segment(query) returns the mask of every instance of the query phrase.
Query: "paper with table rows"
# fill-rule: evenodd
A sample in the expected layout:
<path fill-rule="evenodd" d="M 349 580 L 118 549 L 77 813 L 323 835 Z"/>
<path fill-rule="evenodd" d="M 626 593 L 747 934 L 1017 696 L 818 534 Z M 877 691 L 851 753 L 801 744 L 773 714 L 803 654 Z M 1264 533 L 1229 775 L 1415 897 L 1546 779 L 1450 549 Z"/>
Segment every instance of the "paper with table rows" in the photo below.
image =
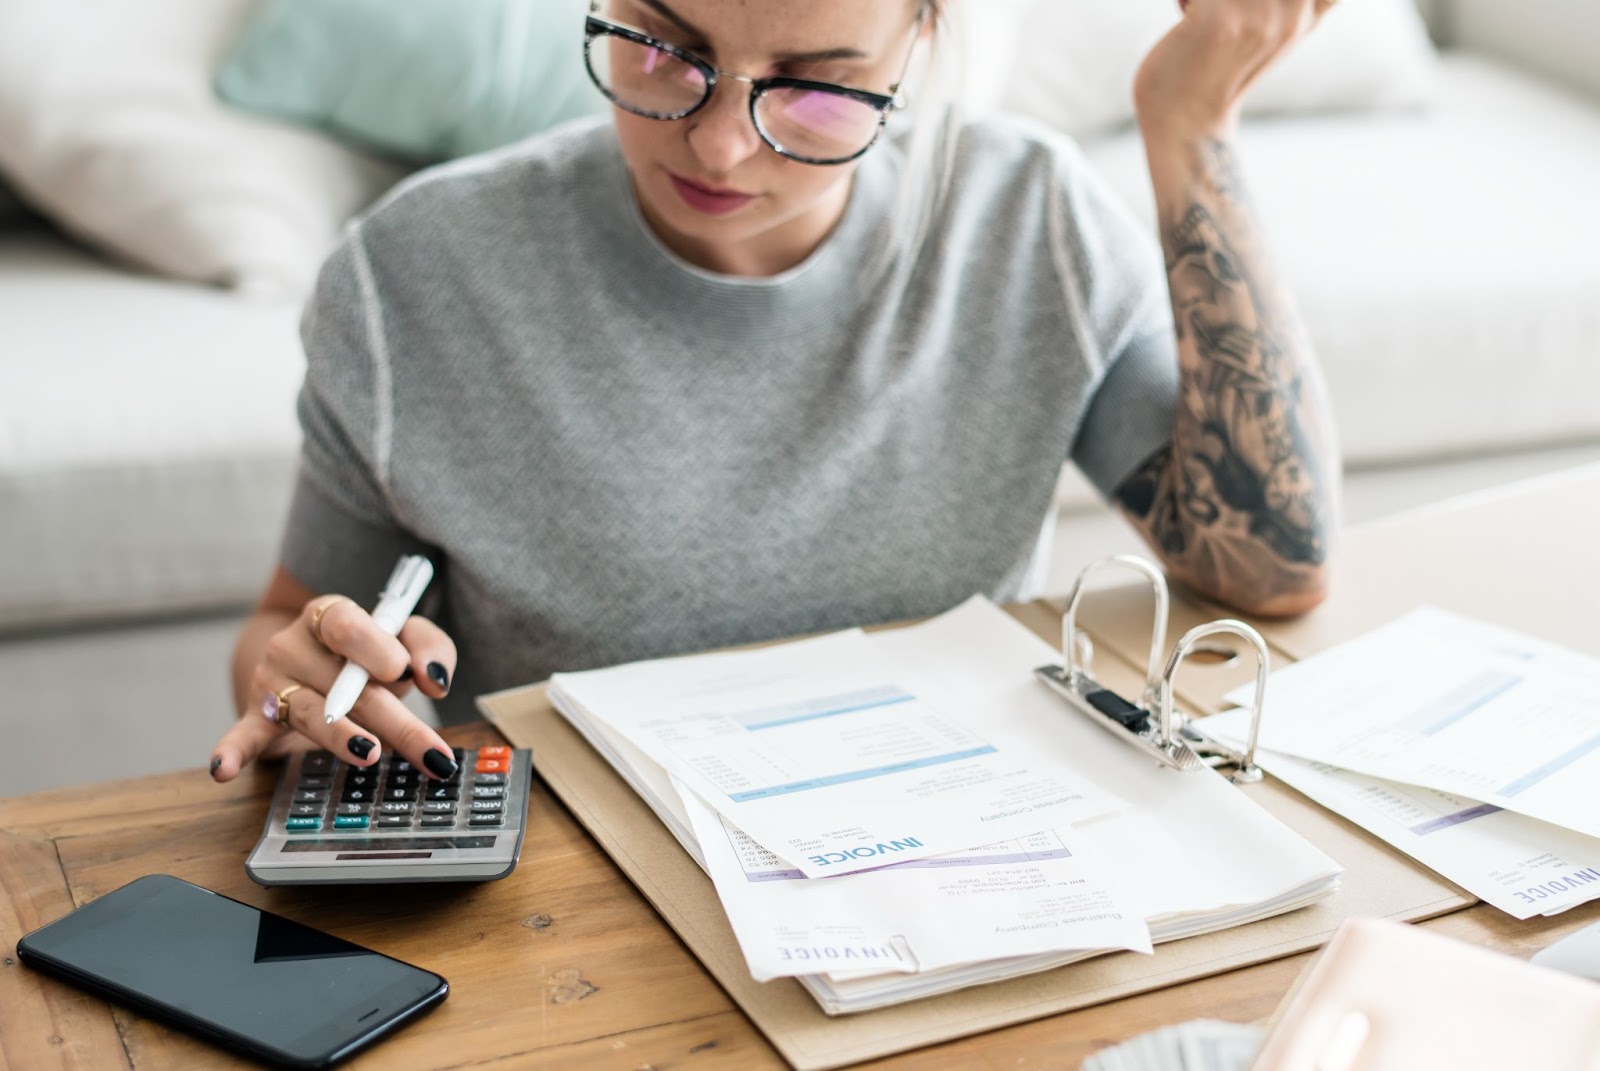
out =
<path fill-rule="evenodd" d="M 1064 704 L 1034 678 L 1033 669 L 1059 654 L 988 600 L 976 598 L 923 624 L 864 636 L 880 670 L 912 694 L 938 697 L 941 707 L 958 710 L 988 739 L 1023 738 L 1031 761 L 1084 779 L 1082 793 L 1101 799 L 1084 821 L 1044 824 L 1030 814 L 1021 831 L 986 834 L 944 852 L 921 854 L 926 865 L 883 867 L 917 857 L 890 849 L 869 873 L 798 880 L 801 868 L 711 807 L 681 777 L 682 797 L 668 770 L 627 734 L 597 717 L 589 703 L 615 698 L 596 688 L 579 689 L 585 703 L 553 683 L 549 696 L 563 716 L 600 752 L 710 874 L 755 976 L 775 976 L 812 963 L 798 978 L 828 1015 L 856 1012 L 1046 969 L 1116 948 L 1172 940 L 1282 913 L 1324 897 L 1337 885 L 1338 865 L 1210 770 L 1180 774 L 1151 762 Z M 632 682 L 624 694 L 653 711 L 683 690 L 682 666 L 693 662 L 692 682 L 734 680 L 755 651 L 654 662 L 649 680 Z M 779 797 L 804 813 L 809 793 L 796 791 Z M 696 829 L 685 796 L 705 807 Z M 963 961 L 974 942 L 983 939 L 980 961 Z M 1105 922 L 1113 931 L 1094 938 L 1090 930 Z M 980 908 L 961 916 L 963 898 Z M 857 942 L 857 956 L 846 956 L 847 940 Z M 1051 880 L 1078 882 L 1052 891 Z M 1113 911 L 1127 919 L 1092 918 Z"/>
<path fill-rule="evenodd" d="M 1519 919 L 1555 914 L 1600 898 L 1600 840 L 1476 800 L 1347 771 L 1259 748 L 1256 757 L 1264 769 L 1311 799 L 1360 826 L 1495 907 Z M 1249 729 L 1249 712 L 1240 708 L 1196 722 L 1198 730 L 1233 747 L 1242 747 Z"/>
<path fill-rule="evenodd" d="M 1555 914 L 1600 898 L 1600 838 L 1466 795 L 1359 772 L 1263 747 L 1257 757 L 1267 770 L 1302 793 L 1356 823 L 1492 905 L 1518 918 Z M 1524 677 L 1553 671 L 1568 680 L 1590 678 L 1596 671 L 1595 661 L 1568 649 L 1487 623 L 1425 607 L 1373 635 L 1392 653 L 1404 653 L 1420 642 L 1433 655 L 1432 698 L 1423 702 L 1428 727 L 1475 713 L 1474 705 L 1489 696 L 1487 673 Z M 1269 680 L 1262 744 L 1281 742 L 1274 721 L 1287 717 L 1341 719 L 1336 708 L 1352 674 L 1372 676 L 1362 688 L 1380 687 L 1395 671 L 1382 662 L 1357 669 L 1374 653 L 1372 643 L 1337 648 L 1275 673 Z M 1240 708 L 1196 722 L 1197 730 L 1238 747 L 1248 734 L 1248 713 Z M 1241 688 L 1227 698 L 1240 703 L 1250 701 L 1249 688 Z M 1454 666 L 1455 679 L 1439 674 L 1442 665 Z M 1499 692 L 1509 701 L 1517 692 L 1513 685 Z"/>
<path fill-rule="evenodd" d="M 763 650 L 701 656 L 554 677 L 551 696 L 560 708 L 577 707 L 643 752 L 734 825 L 808 877 L 824 877 L 959 851 L 1108 814 L 1126 806 L 1048 746 L 1053 727 L 1025 724 L 989 694 L 939 688 L 915 662 L 896 662 L 858 630 Z"/>
<path fill-rule="evenodd" d="M 1425 607 L 1370 633 L 1273 673 L 1269 683 L 1260 746 L 1337 768 L 1472 799 L 1593 836 L 1600 836 L 1600 661 L 1496 626 Z M 1242 689 L 1227 698 L 1242 705 L 1247 700 Z"/>

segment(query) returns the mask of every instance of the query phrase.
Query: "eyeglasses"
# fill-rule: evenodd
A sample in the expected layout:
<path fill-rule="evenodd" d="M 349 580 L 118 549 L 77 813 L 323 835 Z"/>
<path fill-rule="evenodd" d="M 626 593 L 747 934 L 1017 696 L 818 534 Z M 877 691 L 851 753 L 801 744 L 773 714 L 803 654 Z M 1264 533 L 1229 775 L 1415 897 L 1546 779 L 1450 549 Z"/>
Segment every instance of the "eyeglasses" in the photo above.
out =
<path fill-rule="evenodd" d="M 657 120 L 685 119 L 704 107 L 723 78 L 750 85 L 749 113 L 762 140 L 781 156 L 812 165 L 839 165 L 859 158 L 876 142 L 890 111 L 901 109 L 898 80 L 885 94 L 813 80 L 784 77 L 752 78 L 719 69 L 698 56 L 640 31 L 594 15 L 600 5 L 593 4 L 586 23 L 585 62 L 593 82 L 607 98 L 630 113 Z"/>

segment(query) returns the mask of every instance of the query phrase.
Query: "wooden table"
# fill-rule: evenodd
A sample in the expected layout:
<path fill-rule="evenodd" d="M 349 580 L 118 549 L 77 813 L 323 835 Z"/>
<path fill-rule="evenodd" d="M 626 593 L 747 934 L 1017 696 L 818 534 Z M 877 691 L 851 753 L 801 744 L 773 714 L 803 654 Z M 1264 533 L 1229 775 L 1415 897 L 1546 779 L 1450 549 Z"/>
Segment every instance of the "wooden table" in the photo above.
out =
<path fill-rule="evenodd" d="M 242 1066 L 218 1050 L 20 967 L 13 948 L 20 935 L 145 873 L 166 872 L 437 971 L 450 980 L 453 993 L 440 1009 L 374 1049 L 352 1066 L 403 1068 L 759 1069 L 784 1067 L 782 1060 L 560 803 L 536 783 L 521 864 L 505 881 L 478 885 L 287 889 L 260 889 L 245 876 L 242 862 L 260 834 L 277 771 L 254 768 L 228 786 L 217 786 L 200 770 L 0 800 L 0 1067 L 21 1069 L 111 1067 L 175 1069 Z M 1073 1068 L 1099 1047 L 1160 1026 L 1201 1017 L 1253 1022 L 1269 1015 L 1310 957 L 1301 955 L 878 1061 L 870 1067 L 904 1069 Z M 1600 916 L 1600 903 L 1554 918 L 1518 922 L 1482 904 L 1424 923 L 1429 929 L 1524 957 Z M 1600 501 L 1599 466 L 1581 479 L 1546 489 L 1542 513 Z M 1551 599 L 1575 592 L 1561 563 L 1536 560 L 1522 581 L 1537 590 L 1545 570 Z M 1579 563 L 1589 587 L 1600 582 L 1592 560 L 1580 556 L 1596 526 L 1568 534 L 1562 560 Z M 1348 548 L 1365 576 L 1379 574 L 1391 536 Z M 1351 590 L 1307 621 L 1306 628 L 1331 626 L 1367 599 Z M 485 724 L 450 731 L 453 744 L 503 743 Z M 1504 506 L 1538 504 L 1528 497 L 1511 503 L 1490 502 L 1489 511 L 1528 518 Z M 1436 519 L 1410 523 L 1406 530 L 1419 534 Z M 1458 608 L 1493 616 L 1489 603 Z M 1573 619 L 1592 628 L 1592 610 Z"/>
<path fill-rule="evenodd" d="M 244 1066 L 218 1050 L 30 971 L 16 962 L 14 944 L 20 935 L 141 875 L 166 872 L 438 971 L 453 983 L 446 1004 L 351 1065 L 388 1068 L 491 1066 L 495 1068 L 738 1069 L 783 1068 L 783 1062 L 561 805 L 536 783 L 529 830 L 518 869 L 502 882 L 455 887 L 262 889 L 245 877 L 242 864 L 263 823 L 276 773 L 263 768 L 221 787 L 200 770 L 0 800 L 0 1066 L 17 1069 L 112 1067 L 176 1069 Z M 1159 1026 L 1205 1016 L 1247 1022 L 1268 1016 L 1309 957 L 1298 956 L 876 1062 L 875 1068 L 1073 1068 L 1094 1049 Z M 1600 916 L 1598 903 L 1557 918 L 1520 923 L 1482 905 L 1424 924 L 1431 929 L 1524 956 Z M 494 730 L 478 724 L 449 732 L 453 744 L 500 743 Z"/>

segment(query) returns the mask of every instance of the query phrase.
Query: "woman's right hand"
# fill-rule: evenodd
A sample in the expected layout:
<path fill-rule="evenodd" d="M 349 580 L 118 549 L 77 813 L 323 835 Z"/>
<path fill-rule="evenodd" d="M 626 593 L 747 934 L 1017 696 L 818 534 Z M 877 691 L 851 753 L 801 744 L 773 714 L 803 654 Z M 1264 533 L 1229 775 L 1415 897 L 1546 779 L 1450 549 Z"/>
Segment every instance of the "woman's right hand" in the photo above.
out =
<path fill-rule="evenodd" d="M 398 753 L 418 768 L 442 780 L 456 773 L 452 751 L 435 730 L 416 717 L 401 701 L 414 684 L 429 698 L 440 699 L 448 692 L 457 661 L 456 646 L 445 632 L 425 617 L 411 616 L 396 637 L 388 634 L 356 602 L 342 595 L 322 595 L 307 599 L 292 622 L 272 633 L 243 685 L 244 707 L 237 722 L 221 737 L 212 754 L 211 770 L 214 780 L 228 782 L 257 757 L 279 757 L 294 750 L 325 749 L 351 765 L 366 767 L 378 762 L 385 748 Z M 362 666 L 371 677 L 348 717 L 325 724 L 325 697 L 347 659 Z M 269 696 L 285 696 L 290 710 L 286 728 L 265 715 Z"/>

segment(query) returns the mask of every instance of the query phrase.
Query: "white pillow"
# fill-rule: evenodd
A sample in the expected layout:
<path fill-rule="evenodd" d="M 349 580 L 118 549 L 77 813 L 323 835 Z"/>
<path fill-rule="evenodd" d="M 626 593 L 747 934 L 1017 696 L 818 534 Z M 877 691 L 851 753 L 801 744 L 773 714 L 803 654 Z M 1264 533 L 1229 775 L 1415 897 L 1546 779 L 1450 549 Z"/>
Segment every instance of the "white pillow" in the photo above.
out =
<path fill-rule="evenodd" d="M 956 0 L 949 8 L 949 17 L 941 32 L 950 36 L 950 42 L 959 59 L 961 104 L 968 114 L 979 114 L 1000 106 L 1011 75 L 1025 16 L 1035 0 Z"/>
<path fill-rule="evenodd" d="M 234 113 L 214 100 L 212 73 L 252 5 L 252 0 L 3 0 L 0 4 L 0 171 L 32 204 L 82 239 L 165 274 L 274 296 L 306 290 L 342 222 L 400 176 L 395 166 L 366 158 L 317 133 Z"/>
<path fill-rule="evenodd" d="M 1177 0 L 1036 0 L 1026 17 L 1026 29 L 1019 41 L 1013 77 L 1002 96 L 1002 105 L 1078 137 L 1090 136 L 1133 122 L 1132 85 L 1138 67 L 1151 48 L 1182 16 Z M 1413 0 L 1341 0 L 1309 35 L 1278 60 L 1253 87 L 1244 107 L 1247 115 L 1374 110 L 1424 106 L 1433 98 L 1438 60 Z"/>

